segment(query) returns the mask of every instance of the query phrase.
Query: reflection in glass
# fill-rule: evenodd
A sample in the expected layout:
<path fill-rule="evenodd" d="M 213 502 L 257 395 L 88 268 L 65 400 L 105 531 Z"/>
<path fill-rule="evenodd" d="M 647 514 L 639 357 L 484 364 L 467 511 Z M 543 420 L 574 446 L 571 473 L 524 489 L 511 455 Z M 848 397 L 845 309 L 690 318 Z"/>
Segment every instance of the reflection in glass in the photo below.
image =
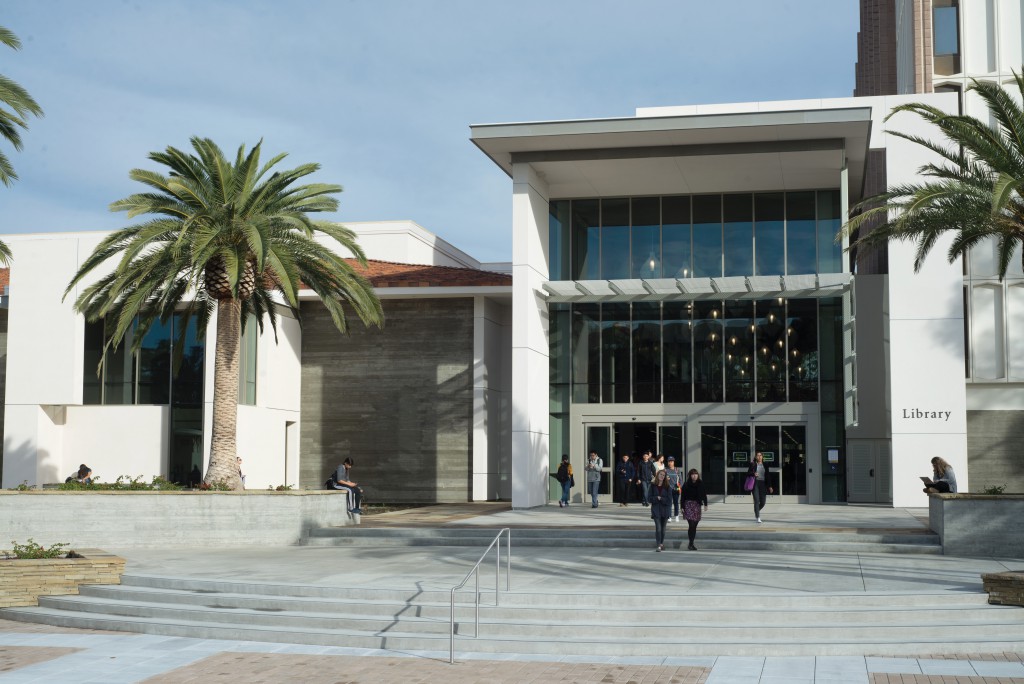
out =
<path fill-rule="evenodd" d="M 102 403 L 101 371 L 100 364 L 103 355 L 104 333 L 104 325 L 103 321 L 90 322 L 86 321 L 85 328 L 83 391 L 83 405 L 97 405 Z"/>
<path fill-rule="evenodd" d="M 725 493 L 725 431 L 724 426 L 701 425 L 701 476 L 705 485 L 706 493 L 710 495 L 720 495 Z"/>
<path fill-rule="evenodd" d="M 549 384 L 554 385 L 567 384 L 571 382 L 571 369 L 570 336 L 571 317 L 569 305 L 564 303 L 551 303 L 549 307 Z"/>
<path fill-rule="evenodd" d="M 116 348 L 112 346 L 107 347 L 104 364 L 104 383 L 103 403 L 109 405 L 129 405 L 134 403 L 135 363 L 135 356 L 130 352 L 130 348 L 133 343 L 135 323 L 133 322 L 120 343 Z M 111 339 L 115 326 L 115 322 L 105 319 L 105 343 Z"/>
<path fill-rule="evenodd" d="M 725 319 L 724 324 L 725 377 L 726 386 L 725 401 L 734 402 L 749 402 L 754 400 L 754 346 L 753 301 L 725 301 L 724 306 Z"/>
<path fill-rule="evenodd" d="M 600 276 L 600 231 L 599 200 L 573 200 L 572 205 L 573 249 L 573 280 L 597 280 Z"/>
<path fill-rule="evenodd" d="M 157 319 L 146 332 L 145 331 L 139 355 L 138 404 L 168 404 L 170 400 L 171 356 L 171 322 L 163 323 Z M 256 331 L 251 336 L 255 342 Z"/>
<path fill-rule="evenodd" d="M 202 407 L 205 342 L 197 336 L 197 321 L 191 317 L 186 326 L 183 315 L 176 315 L 173 319 L 173 332 L 175 344 L 181 343 L 183 348 L 181 364 L 171 383 L 171 401 L 170 420 L 171 442 L 169 458 L 169 480 L 181 484 L 187 484 L 194 481 L 203 468 L 203 411 Z"/>
<path fill-rule="evenodd" d="M 631 340 L 630 319 L 630 305 L 626 303 L 611 303 L 602 305 L 601 336 L 602 403 L 628 403 L 630 399 L 630 344 Z"/>
<path fill-rule="evenodd" d="M 791 192 L 786 194 L 786 244 L 787 274 L 814 274 L 816 267 L 816 255 L 815 192 Z"/>
<path fill-rule="evenodd" d="M 662 267 L 660 225 L 660 200 L 656 197 L 631 199 L 632 210 L 631 247 L 631 277 L 635 279 L 643 279 L 660 278 Z"/>
<path fill-rule="evenodd" d="M 792 299 L 787 302 L 788 317 L 786 334 L 788 339 L 787 349 L 789 388 L 789 401 L 818 401 L 818 391 L 819 359 L 818 354 L 817 300 L 802 300 Z"/>
<path fill-rule="evenodd" d="M 733 426 L 726 426 L 726 437 L 725 452 L 729 469 L 727 476 L 727 495 L 748 495 L 744 487 L 744 483 L 751 454 L 750 428 L 746 425 Z"/>
<path fill-rule="evenodd" d="M 658 453 L 666 456 L 675 458 L 676 468 L 686 471 L 684 448 L 683 443 L 683 429 L 681 425 L 659 425 L 658 430 Z"/>
<path fill-rule="evenodd" d="M 703 301 L 694 302 L 693 336 L 694 342 L 694 402 L 719 402 L 723 400 L 723 331 L 721 302 Z"/>
<path fill-rule="evenodd" d="M 662 270 L 664 278 L 692 278 L 691 252 L 690 196 L 667 196 L 662 199 L 662 247 L 663 261 Z"/>
<path fill-rule="evenodd" d="M 630 258 L 629 199 L 606 199 L 601 201 L 601 279 L 630 279 Z"/>
<path fill-rule="evenodd" d="M 572 367 L 573 399 L 574 403 L 600 403 L 600 310 L 598 304 L 576 304 L 572 310 Z"/>
<path fill-rule="evenodd" d="M 781 430 L 781 449 L 782 459 L 781 466 L 780 489 L 783 494 L 806 496 L 806 427 L 802 425 L 782 425 Z"/>
<path fill-rule="evenodd" d="M 656 302 L 640 302 L 633 304 L 632 317 L 633 369 L 633 403 L 655 403 L 661 401 L 661 317 L 660 304 Z"/>
<path fill-rule="evenodd" d="M 722 273 L 722 258 L 723 254 L 722 241 L 721 209 L 722 195 L 700 195 L 692 197 L 693 207 L 693 277 L 720 277 Z"/>
<path fill-rule="evenodd" d="M 552 200 L 549 204 L 549 280 L 565 280 L 570 279 L 569 257 L 570 209 L 571 202 L 567 200 Z"/>
<path fill-rule="evenodd" d="M 781 402 L 786 400 L 786 385 L 785 380 L 786 358 L 785 308 L 783 299 L 761 300 L 756 303 L 756 323 L 757 401 Z"/>
<path fill-rule="evenodd" d="M 753 273 L 752 195 L 748 194 L 723 195 L 724 276 L 747 276 Z"/>
<path fill-rule="evenodd" d="M 754 236 L 756 247 L 755 275 L 784 275 L 784 193 L 761 193 L 754 196 L 755 217 Z"/>
<path fill-rule="evenodd" d="M 817 219 L 818 273 L 839 273 L 843 271 L 842 262 L 842 244 L 835 239 L 841 227 L 841 218 L 840 197 L 838 191 L 818 191 L 817 196 Z"/>
<path fill-rule="evenodd" d="M 691 325 L 690 316 L 692 304 L 685 302 L 664 302 L 663 307 L 663 333 L 664 403 L 688 403 L 692 401 L 691 380 Z"/>
<path fill-rule="evenodd" d="M 781 463 L 781 454 L 779 437 L 780 433 L 779 425 L 754 425 L 754 453 L 762 452 L 765 464 L 770 470 L 768 486 L 772 488 L 774 494 L 790 493 L 779 491 L 779 471 Z"/>

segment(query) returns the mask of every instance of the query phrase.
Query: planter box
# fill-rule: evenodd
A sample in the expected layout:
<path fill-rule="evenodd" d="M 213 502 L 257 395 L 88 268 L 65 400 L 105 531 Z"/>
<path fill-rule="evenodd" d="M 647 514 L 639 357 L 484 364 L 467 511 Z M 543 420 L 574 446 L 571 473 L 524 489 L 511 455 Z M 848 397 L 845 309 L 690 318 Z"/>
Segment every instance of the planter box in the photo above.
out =
<path fill-rule="evenodd" d="M 78 594 L 80 584 L 119 584 L 125 567 L 124 559 L 97 549 L 83 549 L 78 552 L 85 558 L 30 559 L 0 560 L 0 608 L 19 606 L 38 606 L 38 596 Z"/>
<path fill-rule="evenodd" d="M 983 557 L 1024 558 L 1024 537 L 1021 533 L 1021 524 L 1024 519 L 1024 494 L 985 495 L 981 494 L 929 494 L 929 527 L 940 537 L 944 555 Z"/>
<path fill-rule="evenodd" d="M 4 541 L 32 539 L 45 546 L 70 541 L 82 546 L 106 548 L 207 547 L 298 544 L 314 528 L 354 524 L 355 520 L 348 513 L 348 499 L 346 490 L 328 490 L 275 492 L 250 490 L 237 492 L 67 491 L 0 491 L 0 519 L 7 522 Z"/>
<path fill-rule="evenodd" d="M 982 574 L 983 588 L 989 595 L 989 604 L 1020 606 L 1024 606 L 1024 572 L 1004 572 L 1002 573 L 994 573 Z"/>

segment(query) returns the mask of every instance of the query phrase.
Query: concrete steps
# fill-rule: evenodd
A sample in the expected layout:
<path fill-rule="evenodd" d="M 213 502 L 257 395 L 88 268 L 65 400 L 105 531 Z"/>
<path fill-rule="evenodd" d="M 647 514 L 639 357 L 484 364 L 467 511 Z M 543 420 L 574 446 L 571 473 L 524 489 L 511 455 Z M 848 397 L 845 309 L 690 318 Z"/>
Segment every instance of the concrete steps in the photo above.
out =
<path fill-rule="evenodd" d="M 710 550 L 765 551 L 803 553 L 812 552 L 926 554 L 942 554 L 938 536 L 930 532 L 892 531 L 873 532 L 861 530 L 842 531 L 820 530 L 788 531 L 758 527 L 749 529 L 701 529 L 697 539 L 698 548 Z M 314 529 L 302 544 L 309 546 L 486 546 L 497 533 L 496 529 L 467 527 L 407 528 L 379 528 L 350 526 Z M 517 528 L 512 530 L 512 546 L 575 548 L 651 548 L 653 544 L 653 530 L 621 527 L 587 528 Z M 666 549 L 685 549 L 687 542 L 685 523 L 670 523 L 666 538 Z"/>
<path fill-rule="evenodd" d="M 473 610 L 466 603 L 472 594 L 459 594 L 456 648 L 458 652 L 599 655 L 804 655 L 915 655 L 954 649 L 963 652 L 1024 651 L 1024 609 L 988 605 L 982 593 L 948 592 L 934 594 L 864 593 L 687 594 L 659 585 L 661 603 L 618 594 L 575 594 L 514 591 L 501 596 L 501 606 L 486 605 L 494 597 L 484 593 L 479 637 L 474 639 Z M 448 650 L 449 591 L 430 590 L 351 588 L 126 575 L 122 586 L 83 586 L 81 596 L 43 597 L 39 607 L 0 610 L 0 617 L 61 626 L 192 637 L 441 652 Z"/>

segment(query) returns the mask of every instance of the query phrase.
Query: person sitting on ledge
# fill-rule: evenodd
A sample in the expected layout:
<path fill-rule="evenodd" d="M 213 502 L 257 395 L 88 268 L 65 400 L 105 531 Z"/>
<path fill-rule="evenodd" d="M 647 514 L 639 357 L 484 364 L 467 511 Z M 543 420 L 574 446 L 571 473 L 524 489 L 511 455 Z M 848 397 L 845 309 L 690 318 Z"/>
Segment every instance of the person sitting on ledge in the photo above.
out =
<path fill-rule="evenodd" d="M 957 493 L 957 488 L 955 474 L 951 465 L 940 457 L 932 457 L 931 462 L 933 469 L 933 478 L 921 477 L 926 486 L 922 491 L 927 494 L 934 493 Z"/>
<path fill-rule="evenodd" d="M 347 457 L 337 469 L 332 479 L 334 489 L 344 489 L 349 491 L 349 495 L 352 506 L 348 511 L 353 514 L 361 514 L 361 502 L 363 490 L 359 487 L 357 483 L 351 480 L 351 470 L 353 463 L 351 458 Z"/>

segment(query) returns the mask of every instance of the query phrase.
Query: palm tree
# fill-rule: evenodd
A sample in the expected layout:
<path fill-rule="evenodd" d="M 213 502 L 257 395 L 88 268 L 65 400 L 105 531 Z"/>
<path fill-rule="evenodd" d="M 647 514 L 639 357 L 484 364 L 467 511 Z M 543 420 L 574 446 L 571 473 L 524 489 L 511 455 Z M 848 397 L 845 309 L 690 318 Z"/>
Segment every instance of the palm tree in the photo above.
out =
<path fill-rule="evenodd" d="M 346 260 L 314 239 L 317 231 L 335 240 L 365 267 L 366 260 L 351 230 L 332 223 L 311 220 L 308 214 L 336 211 L 341 186 L 324 184 L 292 185 L 320 168 L 318 164 L 306 164 L 290 170 L 271 171 L 286 155 L 279 154 L 260 167 L 261 142 L 248 152 L 241 146 L 232 165 L 212 140 L 192 137 L 193 155 L 171 147 L 148 158 L 171 169 L 167 175 L 136 168 L 128 175 L 151 189 L 110 204 L 111 211 L 125 211 L 130 219 L 149 214 L 148 220 L 120 229 L 105 238 L 84 262 L 65 290 L 65 297 L 89 274 L 111 259 L 117 260 L 112 270 L 85 288 L 75 301 L 75 309 L 92 322 L 105 318 L 114 323 L 108 346 L 118 346 L 134 322 L 132 352 L 138 351 L 145 334 L 157 320 L 166 322 L 178 311 L 186 324 L 194 315 L 200 336 L 204 335 L 211 316 L 216 310 L 214 405 L 210 464 L 204 482 L 225 482 L 237 489 L 241 486 L 236 463 L 236 433 L 240 338 L 247 315 L 254 314 L 262 331 L 264 315 L 276 332 L 275 301 L 285 303 L 299 318 L 298 289 L 304 284 L 318 294 L 340 332 L 347 329 L 346 303 L 365 324 L 382 325 L 383 311 L 371 285 Z M 176 351 L 182 350 L 186 325 L 181 325 Z"/>
<path fill-rule="evenodd" d="M 18 151 L 23 148 L 19 129 L 27 129 L 27 119 L 30 114 L 40 118 L 43 114 L 40 107 L 24 88 L 10 78 L 0 74 L 0 135 Z M 9 186 L 18 178 L 7 156 L 0 150 L 0 183 Z M 0 43 L 16 50 L 21 49 L 21 43 L 14 33 L 4 27 L 0 27 Z M 0 240 L 0 263 L 8 266 L 11 256 L 10 248 Z"/>
<path fill-rule="evenodd" d="M 917 103 L 902 105 L 893 109 L 886 120 L 900 112 L 913 112 L 938 128 L 947 140 L 939 142 L 890 130 L 888 134 L 904 138 L 935 152 L 943 160 L 922 166 L 920 173 L 926 180 L 894 187 L 887 192 L 866 199 L 852 209 L 861 212 L 845 225 L 842 234 L 856 238 L 852 245 L 870 247 L 895 240 L 916 242 L 914 268 L 919 270 L 928 254 L 942 236 L 950 232 L 955 233 L 946 255 L 951 264 L 984 239 L 993 238 L 998 248 L 1000 277 L 1004 277 L 1015 249 L 1024 242 L 1024 111 L 1019 101 L 997 83 L 972 79 L 968 92 L 973 91 L 984 101 L 998 126 L 994 127 L 972 116 L 949 114 L 929 105 Z M 1024 98 L 1024 74 L 1014 73 L 1017 89 Z"/>

